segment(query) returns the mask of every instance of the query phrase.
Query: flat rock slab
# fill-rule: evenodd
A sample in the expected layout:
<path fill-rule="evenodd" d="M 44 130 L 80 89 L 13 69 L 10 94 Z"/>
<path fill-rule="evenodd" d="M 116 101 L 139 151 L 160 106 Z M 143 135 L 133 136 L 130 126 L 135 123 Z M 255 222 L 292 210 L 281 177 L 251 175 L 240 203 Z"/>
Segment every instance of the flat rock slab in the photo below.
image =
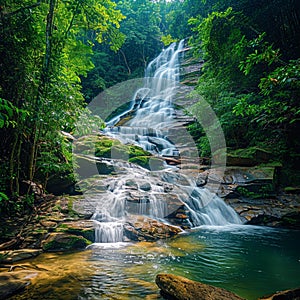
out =
<path fill-rule="evenodd" d="M 156 277 L 156 283 L 161 290 L 163 294 L 169 297 L 173 297 L 170 299 L 179 300 L 240 300 L 244 299 L 235 294 L 222 288 L 216 287 L 187 279 L 187 278 L 170 274 L 158 274 Z"/>
<path fill-rule="evenodd" d="M 154 219 L 144 216 L 129 216 L 124 225 L 124 232 L 125 236 L 131 240 L 136 241 L 152 241 L 160 239 L 164 239 L 169 238 L 178 234 L 183 231 L 178 227 L 174 226 L 165 224 Z"/>
<path fill-rule="evenodd" d="M 0 251 L 0 262 L 5 263 L 12 263 L 26 259 L 34 258 L 35 257 L 42 253 L 42 250 L 40 249 L 21 249 L 17 250 L 14 250 Z"/>

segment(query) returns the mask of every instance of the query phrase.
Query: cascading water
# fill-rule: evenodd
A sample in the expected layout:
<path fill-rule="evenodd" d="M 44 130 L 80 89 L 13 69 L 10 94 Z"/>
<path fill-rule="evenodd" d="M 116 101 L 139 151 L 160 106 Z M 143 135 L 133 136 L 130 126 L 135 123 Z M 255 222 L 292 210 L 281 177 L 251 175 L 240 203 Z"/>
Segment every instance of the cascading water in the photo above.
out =
<path fill-rule="evenodd" d="M 218 197 L 206 189 L 197 187 L 195 181 L 182 174 L 178 174 L 176 168 L 167 168 L 157 173 L 149 171 L 136 167 L 123 165 L 124 175 L 119 179 L 114 181 L 114 186 L 110 188 L 104 204 L 99 205 L 93 217 L 96 223 L 96 242 L 123 242 L 123 227 L 127 214 L 148 215 L 154 218 L 166 220 L 166 217 L 172 213 L 168 209 L 167 205 L 162 199 L 162 195 L 166 192 L 163 187 L 164 182 L 177 186 L 172 190 L 187 209 L 189 217 L 189 227 L 204 225 L 226 225 L 232 223 L 242 223 L 232 208 L 228 206 Z M 178 46 L 174 43 L 165 50 L 148 65 L 145 73 L 144 86 L 136 91 L 129 110 L 115 117 L 107 123 L 105 133 L 118 139 L 124 143 L 135 144 L 152 153 L 159 156 L 178 157 L 181 151 L 167 138 L 168 130 L 174 121 L 175 112 L 172 101 L 179 84 L 180 58 L 184 52 L 184 41 L 181 41 Z M 136 195 L 131 195 L 128 201 L 128 182 L 137 182 Z M 130 112 L 134 112 L 134 117 L 121 126 L 117 123 Z M 140 204 L 134 209 L 133 199 Z M 142 187 L 145 182 L 150 186 L 146 189 Z M 180 177 L 179 181 L 173 181 L 175 177 Z M 154 180 L 152 174 L 156 174 Z M 156 180 L 160 180 L 159 185 Z M 185 180 L 185 184 L 180 183 Z"/>
<path fill-rule="evenodd" d="M 156 154 L 167 155 L 174 155 L 179 152 L 174 145 L 167 139 L 165 131 L 173 120 L 174 112 L 172 101 L 178 87 L 179 79 L 179 58 L 183 53 L 184 41 L 181 41 L 178 46 L 174 43 L 165 50 L 149 64 L 145 72 L 144 87 L 137 90 L 133 98 L 131 109 L 135 108 L 136 113 L 133 119 L 126 123 L 126 126 L 120 126 L 110 127 L 118 124 L 118 122 L 128 111 L 116 117 L 108 122 L 106 132 L 118 138 L 124 142 L 137 144 L 146 150 Z"/>

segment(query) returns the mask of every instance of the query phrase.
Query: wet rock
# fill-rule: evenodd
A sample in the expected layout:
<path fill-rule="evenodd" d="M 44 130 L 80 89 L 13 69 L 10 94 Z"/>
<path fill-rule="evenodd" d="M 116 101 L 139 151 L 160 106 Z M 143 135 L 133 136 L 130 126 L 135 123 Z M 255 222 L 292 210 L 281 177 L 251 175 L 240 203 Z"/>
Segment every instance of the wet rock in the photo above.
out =
<path fill-rule="evenodd" d="M 1 272 L 0 275 L 0 299 L 6 299 L 11 296 L 16 294 L 19 293 L 25 289 L 25 287 L 31 284 L 30 278 L 35 276 L 35 272 L 29 272 L 25 271 L 27 272 Z"/>
<path fill-rule="evenodd" d="M 190 229 L 191 227 L 191 225 L 189 219 L 189 215 L 188 217 L 189 212 L 185 205 L 182 202 L 180 206 L 179 203 L 176 206 L 175 204 L 176 209 L 172 211 L 166 218 L 170 223 L 174 225 L 179 226 L 184 229 Z"/>
<path fill-rule="evenodd" d="M 0 262 L 3 263 L 11 263 L 27 259 L 33 258 L 37 256 L 42 253 L 42 250 L 40 249 L 20 249 L 18 250 L 0 251 Z"/>
<path fill-rule="evenodd" d="M 83 249 L 91 243 L 90 241 L 81 236 L 74 235 L 70 234 L 60 233 L 51 233 L 47 238 L 47 239 L 42 242 L 42 247 L 44 251 L 62 251 L 77 250 L 81 250 Z"/>
<path fill-rule="evenodd" d="M 91 242 L 95 242 L 95 229 L 94 222 L 91 220 L 81 220 L 79 221 L 65 222 L 61 223 L 57 229 L 57 231 L 61 231 L 75 235 L 83 237 Z"/>
<path fill-rule="evenodd" d="M 80 175 L 80 179 L 82 180 L 93 176 L 101 174 L 106 175 L 111 174 L 116 171 L 115 170 L 114 166 L 108 161 L 104 159 L 100 159 L 100 158 L 81 155 L 75 155 L 76 159 L 76 161 L 79 167 L 77 171 Z"/>
<path fill-rule="evenodd" d="M 145 195 L 137 193 L 131 192 L 129 193 L 128 193 L 126 198 L 125 198 L 127 202 L 144 203 L 148 203 L 150 202 L 149 197 L 149 195 Z"/>
<path fill-rule="evenodd" d="M 156 277 L 156 283 L 161 290 L 163 295 L 165 295 L 168 297 L 173 297 L 170 299 L 179 300 L 195 300 L 193 299 L 202 300 L 242 300 L 242 298 L 233 293 L 222 288 L 216 287 L 187 279 L 187 278 L 170 274 L 158 274 Z"/>
<path fill-rule="evenodd" d="M 165 172 L 161 175 L 161 179 L 166 182 L 170 184 L 181 185 L 185 186 L 189 186 L 190 184 L 190 183 L 187 178 L 183 175 L 179 173 Z"/>
<path fill-rule="evenodd" d="M 163 184 L 164 192 L 167 193 L 171 192 L 173 190 L 174 186 L 170 184 Z"/>
<path fill-rule="evenodd" d="M 228 198 L 224 201 L 231 206 L 240 216 L 244 220 L 246 224 L 259 225 L 275 227 L 280 227 L 294 229 L 300 229 L 300 201 L 298 195 L 282 194 L 271 198 L 259 198 L 255 199 L 247 198 Z"/>
<path fill-rule="evenodd" d="M 140 185 L 140 189 L 144 191 L 150 191 L 151 190 L 151 186 L 150 183 L 146 182 L 141 184 Z"/>
<path fill-rule="evenodd" d="M 99 193 L 98 192 L 99 197 L 97 198 L 92 194 L 85 193 L 84 196 L 73 196 L 69 199 L 70 205 L 75 214 L 79 215 L 83 219 L 90 219 L 94 213 L 97 206 L 98 201 L 100 201 L 99 198 L 101 199 L 101 194 Z M 106 195 L 104 192 L 103 194 Z"/>
<path fill-rule="evenodd" d="M 212 187 L 215 183 L 217 188 L 215 191 L 219 197 L 226 198 L 239 197 L 260 198 L 265 198 L 275 196 L 276 177 L 277 169 L 276 167 L 263 167 L 259 166 L 253 167 L 242 167 L 234 166 L 232 167 L 227 167 L 224 174 L 222 170 L 212 169 L 202 171 L 197 178 L 197 182 L 204 183 L 209 183 Z"/>
<path fill-rule="evenodd" d="M 156 241 L 154 240 L 169 238 L 183 231 L 178 227 L 162 223 L 154 219 L 144 216 L 130 216 L 124 225 L 124 232 L 125 236 L 131 240 L 136 241 Z"/>
<path fill-rule="evenodd" d="M 296 288 L 296 289 L 289 290 L 278 292 L 272 295 L 261 297 L 263 298 L 259 298 L 259 300 L 299 300 L 300 298 L 300 288 Z"/>
<path fill-rule="evenodd" d="M 277 216 L 262 214 L 260 214 L 250 219 L 247 223 L 248 224 L 255 225 L 259 225 L 275 227 L 281 227 L 293 229 L 300 229 L 300 211 L 295 211 L 282 216 Z"/>
<path fill-rule="evenodd" d="M 137 190 L 138 189 L 138 185 L 134 180 L 130 179 L 128 179 L 127 181 L 126 179 L 125 185 L 131 189 Z"/>
<path fill-rule="evenodd" d="M 168 165 L 179 165 L 181 164 L 181 160 L 179 159 L 175 159 L 177 158 L 171 157 L 163 156 L 163 158 L 166 162 Z"/>

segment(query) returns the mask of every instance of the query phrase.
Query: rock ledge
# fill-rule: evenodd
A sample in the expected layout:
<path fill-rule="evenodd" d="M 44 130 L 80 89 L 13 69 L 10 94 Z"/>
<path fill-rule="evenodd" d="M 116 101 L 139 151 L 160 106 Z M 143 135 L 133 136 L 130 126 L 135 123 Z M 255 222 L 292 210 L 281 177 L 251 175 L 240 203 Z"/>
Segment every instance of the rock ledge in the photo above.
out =
<path fill-rule="evenodd" d="M 242 300 L 242 298 L 233 293 L 222 288 L 215 287 L 207 284 L 190 280 L 184 277 L 170 274 L 158 274 L 156 277 L 156 283 L 161 290 L 163 295 L 170 297 L 175 300 L 195 300 L 193 299 L 202 300 Z"/>

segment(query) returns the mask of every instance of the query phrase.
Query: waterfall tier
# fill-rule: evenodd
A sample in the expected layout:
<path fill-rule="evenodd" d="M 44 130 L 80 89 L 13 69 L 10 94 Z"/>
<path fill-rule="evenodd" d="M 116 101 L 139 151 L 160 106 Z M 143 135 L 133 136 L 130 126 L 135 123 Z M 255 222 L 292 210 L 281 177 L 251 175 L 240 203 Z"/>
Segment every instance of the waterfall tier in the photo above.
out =
<path fill-rule="evenodd" d="M 96 242 L 102 242 L 106 243 L 123 241 L 123 226 L 128 215 L 144 215 L 185 228 L 189 228 L 204 225 L 224 225 L 241 222 L 236 213 L 218 197 L 207 189 L 197 187 L 194 179 L 182 173 L 176 168 L 152 172 L 141 168 L 124 165 L 122 169 L 122 176 L 109 179 L 109 188 L 105 193 L 101 193 L 93 200 L 95 204 L 95 211 L 93 216 L 96 226 Z M 126 144 L 135 144 L 157 156 L 180 157 L 182 149 L 170 139 L 170 127 L 174 136 L 179 135 L 181 131 L 173 126 L 176 114 L 173 104 L 173 100 L 178 90 L 180 75 L 180 61 L 184 54 L 184 40 L 177 45 L 173 43 L 156 58 L 150 62 L 145 72 L 144 86 L 137 90 L 132 99 L 129 109 L 108 121 L 104 131 L 106 135 L 116 138 Z M 121 120 L 125 119 L 129 113 L 133 116 L 129 118 L 119 126 Z"/>

